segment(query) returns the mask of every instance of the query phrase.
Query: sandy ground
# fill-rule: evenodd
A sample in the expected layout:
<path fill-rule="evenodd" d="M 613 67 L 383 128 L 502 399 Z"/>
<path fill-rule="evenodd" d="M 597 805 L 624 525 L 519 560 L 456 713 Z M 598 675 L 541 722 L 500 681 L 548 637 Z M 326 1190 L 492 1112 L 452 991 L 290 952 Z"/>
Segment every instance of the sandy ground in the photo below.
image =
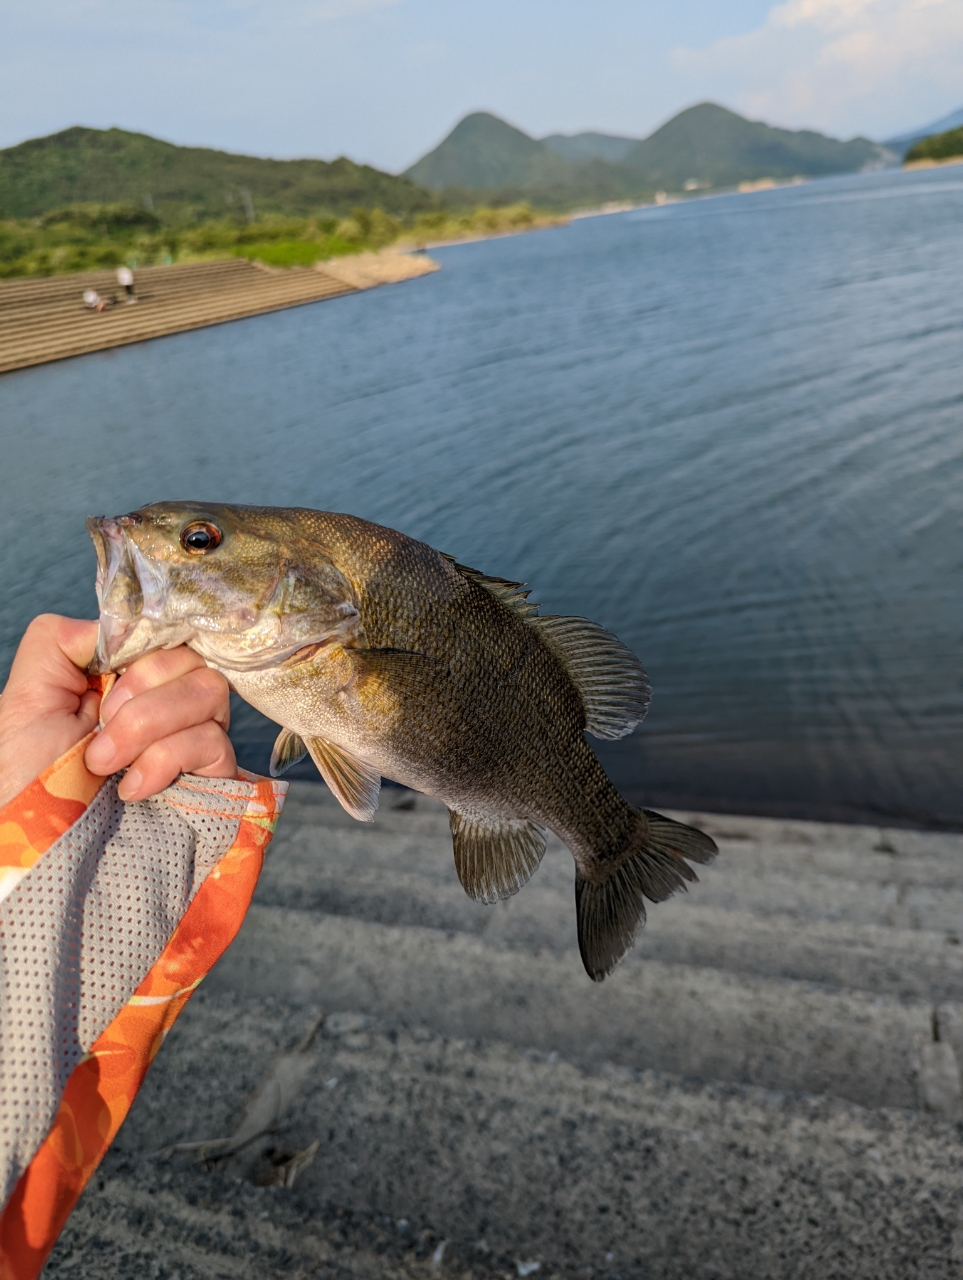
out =
<path fill-rule="evenodd" d="M 385 1277 L 586 1276 L 634 1278 L 945 1277 L 963 1274 L 963 1148 L 958 1061 L 963 1052 L 963 837 L 757 819 L 704 817 L 723 852 L 690 893 L 653 909 L 646 932 L 629 960 L 601 987 L 586 980 L 574 948 L 571 861 L 554 841 L 537 876 L 515 900 L 487 909 L 468 901 L 454 877 L 445 813 L 433 802 L 388 790 L 374 825 L 352 824 L 319 784 L 296 783 L 243 933 L 173 1029 L 116 1144 L 72 1217 L 44 1275 L 51 1277 Z M 172 1148 L 232 1136 L 228 1144 Z"/>
<path fill-rule="evenodd" d="M 364 289 L 384 284 L 397 283 L 429 274 L 440 269 L 440 264 L 423 254 L 416 254 L 389 249 L 378 252 L 369 252 L 336 258 L 318 264 L 318 270 L 357 289 Z"/>

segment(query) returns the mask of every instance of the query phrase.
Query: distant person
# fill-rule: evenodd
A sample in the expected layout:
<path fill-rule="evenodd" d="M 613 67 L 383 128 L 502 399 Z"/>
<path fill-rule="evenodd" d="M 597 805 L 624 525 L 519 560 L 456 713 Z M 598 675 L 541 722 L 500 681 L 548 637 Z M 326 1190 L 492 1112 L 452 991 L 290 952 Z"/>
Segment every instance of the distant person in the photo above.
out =
<path fill-rule="evenodd" d="M 116 276 L 119 285 L 124 289 L 126 296 L 125 300 L 128 304 L 136 302 L 133 273 L 130 267 L 123 265 L 117 269 Z"/>
<path fill-rule="evenodd" d="M 104 299 L 95 289 L 89 288 L 83 292 L 83 302 L 85 307 L 90 310 L 100 313 L 113 303 L 113 299 Z"/>

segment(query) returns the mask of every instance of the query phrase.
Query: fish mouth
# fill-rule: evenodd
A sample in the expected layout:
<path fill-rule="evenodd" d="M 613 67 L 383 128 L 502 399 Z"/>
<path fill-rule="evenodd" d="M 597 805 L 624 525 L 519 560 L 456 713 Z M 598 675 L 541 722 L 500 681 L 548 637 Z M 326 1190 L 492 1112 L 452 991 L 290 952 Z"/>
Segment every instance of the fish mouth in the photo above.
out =
<path fill-rule="evenodd" d="M 104 674 L 114 669 L 114 659 L 123 647 L 142 608 L 142 595 L 135 574 L 126 572 L 129 568 L 124 526 L 130 522 L 129 518 L 112 519 L 102 516 L 91 516 L 86 519 L 86 528 L 93 542 L 97 558 L 96 591 L 99 609 L 99 630 L 96 651 L 88 669 L 92 674 Z M 119 572 L 126 578 L 128 587 L 137 586 L 134 599 L 115 589 Z"/>
<path fill-rule="evenodd" d="M 139 551 L 127 534 L 128 529 L 143 524 L 143 517 L 136 513 L 115 517 L 92 516 L 87 519 L 86 526 L 94 544 L 98 562 L 96 588 L 99 610 L 99 630 L 96 651 L 88 669 L 93 674 L 103 674 L 121 670 L 137 658 L 156 649 L 170 647 L 186 638 L 186 629 L 181 627 L 177 636 L 170 634 L 171 628 L 156 625 L 167 593 L 164 578 Z"/>

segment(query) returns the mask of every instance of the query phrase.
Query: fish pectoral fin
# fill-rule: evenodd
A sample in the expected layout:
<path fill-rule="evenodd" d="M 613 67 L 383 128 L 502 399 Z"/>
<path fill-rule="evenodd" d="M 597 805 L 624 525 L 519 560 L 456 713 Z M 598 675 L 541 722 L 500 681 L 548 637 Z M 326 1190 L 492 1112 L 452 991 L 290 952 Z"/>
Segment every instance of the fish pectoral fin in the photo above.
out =
<path fill-rule="evenodd" d="M 471 817 L 450 809 L 450 824 L 453 840 L 455 866 L 460 881 L 467 894 L 477 901 L 490 904 L 515 894 L 530 878 L 539 865 L 545 850 L 545 840 L 542 831 L 530 821 L 498 818 Z"/>
<path fill-rule="evenodd" d="M 278 777 L 289 768 L 303 760 L 308 754 L 308 748 L 302 738 L 292 730 L 282 729 L 274 745 L 270 762 L 270 777 Z"/>
<path fill-rule="evenodd" d="M 360 821 L 372 821 L 378 806 L 381 781 L 380 775 L 343 748 L 318 737 L 306 738 L 307 750 L 326 783 L 342 806 L 351 816 Z"/>
<path fill-rule="evenodd" d="M 359 674 L 364 678 L 379 678 L 388 681 L 393 689 L 413 692 L 431 687 L 431 675 L 435 665 L 432 659 L 421 653 L 399 649 L 383 648 L 354 651 L 353 657 Z"/>

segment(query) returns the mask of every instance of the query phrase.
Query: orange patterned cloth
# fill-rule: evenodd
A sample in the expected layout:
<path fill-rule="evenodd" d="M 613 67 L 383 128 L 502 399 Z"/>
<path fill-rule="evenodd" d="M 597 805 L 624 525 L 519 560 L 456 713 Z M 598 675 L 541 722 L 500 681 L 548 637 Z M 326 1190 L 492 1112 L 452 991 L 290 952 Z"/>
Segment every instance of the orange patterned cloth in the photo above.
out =
<path fill-rule="evenodd" d="M 84 813 L 104 783 L 104 779 L 89 772 L 84 765 L 84 754 L 92 733 L 43 772 L 16 797 L 0 810 L 0 901 L 7 897 L 47 849 L 70 829 Z"/>
<path fill-rule="evenodd" d="M 199 983 L 233 940 L 247 911 L 283 800 L 286 785 L 240 772 L 247 803 L 239 819 L 233 844 L 206 876 L 157 959 L 127 1001 L 70 1073 L 52 1126 L 23 1173 L 0 1214 L 0 1280 L 36 1280 L 77 1199 L 115 1137 L 163 1040 Z M 106 780 L 90 774 L 82 763 L 87 738 L 48 769 L 0 811 L 0 898 L 9 894 L 86 812 Z M 195 788 L 216 804 L 217 787 L 203 788 L 203 780 L 192 779 Z M 224 817 L 236 818 L 236 807 Z"/>

